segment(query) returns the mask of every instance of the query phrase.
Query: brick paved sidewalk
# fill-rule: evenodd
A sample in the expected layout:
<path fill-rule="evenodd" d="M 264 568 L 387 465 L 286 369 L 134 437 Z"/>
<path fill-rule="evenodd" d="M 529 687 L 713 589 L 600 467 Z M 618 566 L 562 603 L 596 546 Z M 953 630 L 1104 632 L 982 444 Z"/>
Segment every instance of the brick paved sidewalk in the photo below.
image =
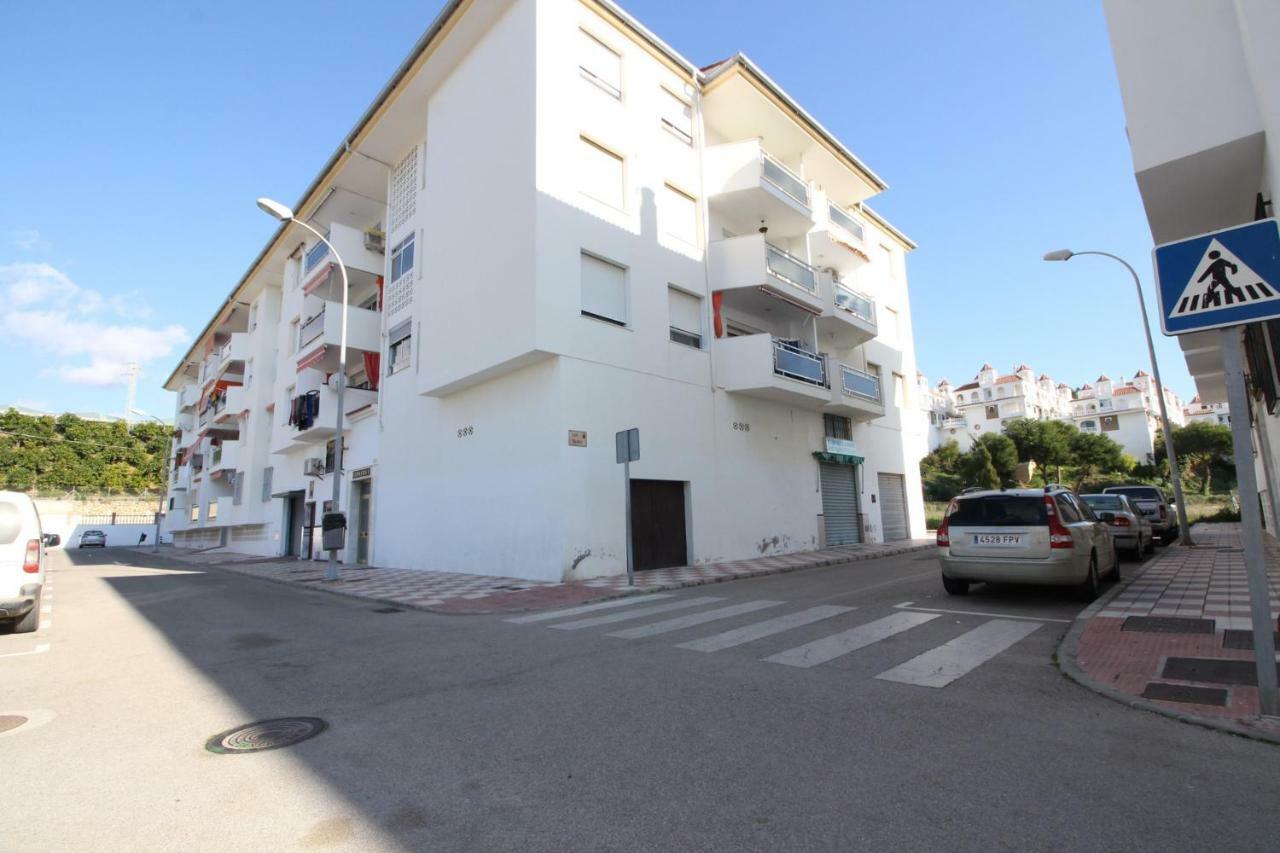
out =
<path fill-rule="evenodd" d="M 295 584 L 389 604 L 452 614 L 504 613 L 548 609 L 624 596 L 873 559 L 933 548 L 933 539 L 879 544 L 855 545 L 747 560 L 638 572 L 635 587 L 629 587 L 625 576 L 566 583 L 552 583 L 491 576 L 393 568 L 340 566 L 337 583 L 323 582 L 325 563 L 284 558 L 268 559 L 225 552 L 190 552 L 162 546 L 163 555 L 193 565 L 203 565 L 282 583 Z M 133 550 L 150 555 L 150 547 Z"/>
<path fill-rule="evenodd" d="M 1083 614 L 1064 643 L 1064 651 L 1092 686 L 1180 716 L 1234 723 L 1258 730 L 1258 695 L 1254 674 L 1248 590 L 1239 524 L 1199 524 L 1192 529 L 1195 548 L 1171 547 L 1126 585 Z M 1267 547 L 1272 623 L 1280 616 L 1280 549 L 1273 540 Z M 1280 735 L 1280 727 L 1262 723 L 1263 730 Z"/>

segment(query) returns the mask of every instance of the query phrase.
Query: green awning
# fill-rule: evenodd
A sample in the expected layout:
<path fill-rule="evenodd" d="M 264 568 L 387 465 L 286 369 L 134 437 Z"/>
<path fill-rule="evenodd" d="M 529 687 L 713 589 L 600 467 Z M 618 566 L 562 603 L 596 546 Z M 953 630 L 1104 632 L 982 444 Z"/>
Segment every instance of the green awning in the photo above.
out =
<path fill-rule="evenodd" d="M 814 452 L 813 456 L 820 461 L 837 464 L 856 465 L 861 465 L 864 461 L 863 457 L 853 455 L 824 452 Z"/>

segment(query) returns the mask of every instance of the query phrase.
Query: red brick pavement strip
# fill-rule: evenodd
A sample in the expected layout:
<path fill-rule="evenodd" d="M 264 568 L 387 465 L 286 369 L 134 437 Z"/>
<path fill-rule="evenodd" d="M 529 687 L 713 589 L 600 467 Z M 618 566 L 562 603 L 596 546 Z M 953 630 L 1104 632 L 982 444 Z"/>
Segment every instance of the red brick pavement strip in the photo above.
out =
<path fill-rule="evenodd" d="M 1126 617 L 1100 616 L 1114 598 L 1122 594 L 1127 585 L 1119 585 L 1080 614 L 1062 642 L 1057 657 L 1065 674 L 1085 686 L 1122 703 L 1211 728 L 1280 744 L 1280 721 L 1259 718 L 1258 688 L 1251 686 L 1206 684 L 1161 678 L 1166 661 L 1172 657 L 1195 657 L 1253 661 L 1252 650 L 1223 649 L 1221 628 L 1215 634 L 1198 635 L 1128 632 L 1121 630 Z M 1236 529 L 1224 529 L 1215 534 L 1214 525 L 1199 525 L 1192 531 L 1199 545 L 1190 555 L 1180 547 L 1171 548 L 1150 563 L 1130 584 L 1152 571 L 1167 571 L 1170 565 L 1198 565 L 1223 542 L 1238 536 Z M 1147 699 L 1140 696 L 1150 682 L 1216 687 L 1228 690 L 1228 705 L 1221 707 Z"/>
<path fill-rule="evenodd" d="M 936 545 L 932 539 L 883 544 L 866 544 L 691 567 L 682 567 L 638 573 L 636 587 L 627 587 L 625 576 L 567 583 L 552 583 L 446 572 L 340 566 L 340 583 L 334 586 L 320 581 L 325 566 L 320 562 L 255 558 L 234 554 L 182 554 L 180 549 L 164 548 L 171 558 L 265 580 L 404 608 L 456 615 L 500 614 L 544 610 L 628 596 L 875 559 L 931 549 Z M 520 589 L 494 589 L 503 586 L 516 586 Z"/>

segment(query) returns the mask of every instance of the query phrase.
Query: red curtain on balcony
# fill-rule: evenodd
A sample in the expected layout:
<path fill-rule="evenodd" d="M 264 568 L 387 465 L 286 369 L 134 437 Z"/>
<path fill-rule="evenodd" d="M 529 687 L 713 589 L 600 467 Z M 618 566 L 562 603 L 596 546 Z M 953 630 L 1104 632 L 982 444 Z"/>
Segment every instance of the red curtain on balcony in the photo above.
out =
<path fill-rule="evenodd" d="M 363 352 L 364 367 L 371 389 L 375 391 L 378 390 L 380 375 L 380 352 Z"/>
<path fill-rule="evenodd" d="M 722 291 L 716 291 L 712 293 L 713 323 L 714 334 L 715 338 L 722 338 L 724 334 L 723 324 L 721 312 L 723 293 Z"/>

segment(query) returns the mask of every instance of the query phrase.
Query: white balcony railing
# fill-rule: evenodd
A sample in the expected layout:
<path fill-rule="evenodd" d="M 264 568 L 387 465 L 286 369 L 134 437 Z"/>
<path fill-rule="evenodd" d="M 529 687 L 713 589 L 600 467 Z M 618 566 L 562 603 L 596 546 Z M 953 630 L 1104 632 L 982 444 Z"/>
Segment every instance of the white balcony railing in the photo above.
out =
<path fill-rule="evenodd" d="M 298 347 L 300 349 L 321 335 L 324 331 L 325 310 L 323 305 L 319 312 L 302 324 L 299 330 L 299 336 Z"/>
<path fill-rule="evenodd" d="M 817 294 L 817 279 L 816 272 L 813 267 L 782 249 L 766 242 L 766 261 L 769 273 L 812 294 Z"/>
<path fill-rule="evenodd" d="M 760 152 L 761 158 L 761 169 L 763 177 L 778 189 L 805 206 L 809 206 L 809 189 L 805 181 L 761 148 Z"/>
<path fill-rule="evenodd" d="M 865 228 L 862 222 L 842 208 L 832 203 L 828 203 L 829 220 L 858 241 L 865 241 Z"/>
<path fill-rule="evenodd" d="M 851 289 L 837 281 L 835 285 L 835 301 L 836 307 L 852 314 L 870 323 L 876 323 L 875 304 L 871 299 Z"/>

